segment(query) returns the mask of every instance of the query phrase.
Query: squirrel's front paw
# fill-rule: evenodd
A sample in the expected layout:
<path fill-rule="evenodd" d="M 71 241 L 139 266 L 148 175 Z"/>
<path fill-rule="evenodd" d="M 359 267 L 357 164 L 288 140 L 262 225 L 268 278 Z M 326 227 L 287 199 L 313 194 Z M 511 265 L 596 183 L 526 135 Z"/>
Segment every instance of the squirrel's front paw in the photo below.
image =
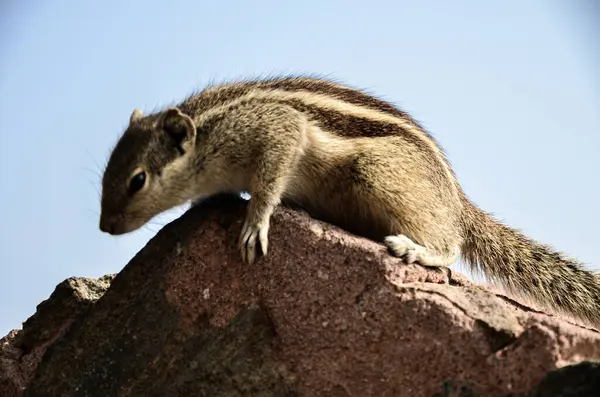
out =
<path fill-rule="evenodd" d="M 256 253 L 259 244 L 263 255 L 267 254 L 269 221 L 268 219 L 260 222 L 249 222 L 247 218 L 240 234 L 239 247 L 243 261 L 248 264 L 252 264 L 257 256 Z"/>

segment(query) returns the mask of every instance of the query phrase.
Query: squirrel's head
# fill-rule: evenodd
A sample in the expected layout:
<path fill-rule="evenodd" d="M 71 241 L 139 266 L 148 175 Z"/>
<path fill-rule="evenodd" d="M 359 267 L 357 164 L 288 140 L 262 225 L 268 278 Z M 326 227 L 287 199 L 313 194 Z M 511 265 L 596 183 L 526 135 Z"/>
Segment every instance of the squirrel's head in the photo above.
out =
<path fill-rule="evenodd" d="M 129 125 L 117 143 L 111 154 L 103 175 L 100 222 L 99 226 L 101 231 L 114 235 L 124 234 L 138 229 L 156 215 L 162 212 L 186 202 L 191 197 L 186 197 L 187 185 L 191 185 L 189 180 L 193 175 L 189 159 L 193 157 L 196 135 L 196 127 L 192 119 L 176 108 L 169 108 L 159 113 L 145 116 L 137 108 L 131 115 Z"/>

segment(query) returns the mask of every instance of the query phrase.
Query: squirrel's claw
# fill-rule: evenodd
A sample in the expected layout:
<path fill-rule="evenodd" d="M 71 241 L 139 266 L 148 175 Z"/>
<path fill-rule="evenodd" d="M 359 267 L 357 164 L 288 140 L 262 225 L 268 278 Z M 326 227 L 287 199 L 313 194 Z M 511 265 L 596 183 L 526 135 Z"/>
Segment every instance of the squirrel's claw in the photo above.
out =
<path fill-rule="evenodd" d="M 240 234 L 239 247 L 243 262 L 250 265 L 253 264 L 257 256 L 257 251 L 259 245 L 263 255 L 267 255 L 269 222 L 251 223 L 246 221 Z"/>

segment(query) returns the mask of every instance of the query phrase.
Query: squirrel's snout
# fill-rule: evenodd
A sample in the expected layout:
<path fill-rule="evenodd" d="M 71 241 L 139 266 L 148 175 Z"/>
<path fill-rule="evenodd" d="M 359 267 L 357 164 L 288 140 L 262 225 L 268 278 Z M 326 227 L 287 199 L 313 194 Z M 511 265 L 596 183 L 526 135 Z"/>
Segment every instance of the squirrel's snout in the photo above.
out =
<path fill-rule="evenodd" d="M 111 216 L 105 216 L 101 215 L 99 225 L 100 230 L 111 235 L 116 236 L 125 234 L 137 229 L 143 225 L 142 218 L 138 218 L 138 222 L 133 222 L 119 214 Z"/>
<path fill-rule="evenodd" d="M 105 217 L 101 217 L 99 227 L 101 231 L 110 234 L 114 234 L 115 232 L 115 222 L 110 220 Z"/>

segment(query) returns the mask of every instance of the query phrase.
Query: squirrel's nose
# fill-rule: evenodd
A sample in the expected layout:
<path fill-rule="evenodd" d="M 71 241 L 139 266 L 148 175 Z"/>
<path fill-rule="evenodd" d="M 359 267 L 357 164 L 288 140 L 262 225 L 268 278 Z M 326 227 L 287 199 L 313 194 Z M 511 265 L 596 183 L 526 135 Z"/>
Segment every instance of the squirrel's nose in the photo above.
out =
<path fill-rule="evenodd" d="M 113 234 L 115 229 L 115 224 L 105 218 L 101 217 L 99 227 L 101 231 L 106 233 Z"/>

